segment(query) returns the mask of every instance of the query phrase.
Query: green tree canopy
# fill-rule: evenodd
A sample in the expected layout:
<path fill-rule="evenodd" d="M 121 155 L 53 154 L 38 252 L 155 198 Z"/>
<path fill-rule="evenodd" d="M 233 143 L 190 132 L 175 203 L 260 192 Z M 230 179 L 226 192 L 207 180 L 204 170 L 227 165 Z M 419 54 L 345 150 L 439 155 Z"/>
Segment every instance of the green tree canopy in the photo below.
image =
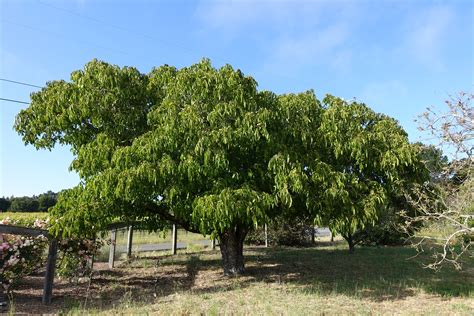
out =
<path fill-rule="evenodd" d="M 269 161 L 279 147 L 271 145 L 278 136 L 269 134 L 280 132 L 275 127 L 278 100 L 272 93 L 256 91 L 256 81 L 227 65 L 219 69 L 213 68 L 208 60 L 180 70 L 167 65 L 154 69 L 146 76 L 131 68 L 121 68 L 94 60 L 86 65 L 84 70 L 72 72 L 71 82 L 57 81 L 48 83 L 46 88 L 32 95 L 32 105 L 18 115 L 15 126 L 25 141 L 39 148 L 51 148 L 57 143 L 71 145 L 75 158 L 71 166 L 83 179 L 76 188 L 63 192 L 52 214 L 59 219 L 56 230 L 68 234 L 78 234 L 104 228 L 106 224 L 116 220 L 144 220 L 153 228 L 160 227 L 163 219 L 175 222 L 189 230 L 211 233 L 220 238 L 226 274 L 243 272 L 242 246 L 248 227 L 266 219 L 266 214 L 276 202 L 273 193 L 272 177 L 267 171 Z"/>
<path fill-rule="evenodd" d="M 325 109 L 318 132 L 322 142 L 318 149 L 321 159 L 316 161 L 312 168 L 312 185 L 316 193 L 314 195 L 316 205 L 324 211 L 316 213 L 319 223 L 329 226 L 332 231 L 339 232 L 347 240 L 351 252 L 356 242 L 353 238 L 354 233 L 368 225 L 374 225 L 381 212 L 387 211 L 386 207 L 394 198 L 402 193 L 400 189 L 415 181 L 422 181 L 427 175 L 425 167 L 421 162 L 419 150 L 413 145 L 409 143 L 407 135 L 395 120 L 385 115 L 376 113 L 364 104 L 353 101 L 349 102 L 333 96 L 328 95 L 323 101 Z"/>
<path fill-rule="evenodd" d="M 9 211 L 10 210 L 16 212 L 37 212 L 39 204 L 37 199 L 35 198 L 25 196 L 23 197 L 18 197 L 12 198 Z"/>
<path fill-rule="evenodd" d="M 426 145 L 422 143 L 418 142 L 414 145 L 419 147 L 421 158 L 430 174 L 430 178 L 434 181 L 442 181 L 443 173 L 448 165 L 448 158 L 443 153 L 442 149 L 438 148 L 433 145 Z"/>
<path fill-rule="evenodd" d="M 44 212 L 48 211 L 48 209 L 56 204 L 57 200 L 57 194 L 51 191 L 47 192 L 39 195 L 37 199 L 38 201 L 38 211 Z"/>
<path fill-rule="evenodd" d="M 130 67 L 117 67 L 94 59 L 81 70 L 72 73 L 70 82 L 54 81 L 33 95 L 30 107 L 20 112 L 16 119 L 15 127 L 27 144 L 50 149 L 57 143 L 70 145 L 74 156 L 71 168 L 79 173 L 82 182 L 76 187 L 62 192 L 52 214 L 57 220 L 54 230 L 67 235 L 94 233 L 114 221 L 143 221 L 152 229 L 159 229 L 166 220 L 179 224 L 187 230 L 210 234 L 219 239 L 225 273 L 232 274 L 244 272 L 243 241 L 250 227 L 278 215 L 331 219 L 330 224 L 340 229 L 349 218 L 359 224 L 376 216 L 375 208 L 385 200 L 385 182 L 394 183 L 399 175 L 398 169 L 411 164 L 414 158 L 404 132 L 393 120 L 374 113 L 364 106 L 356 104 L 346 104 L 340 99 L 328 96 L 323 107 L 312 91 L 298 94 L 277 95 L 267 91 L 258 91 L 256 81 L 228 65 L 215 70 L 208 59 L 180 70 L 166 65 L 154 69 L 145 75 Z"/>
<path fill-rule="evenodd" d="M 0 211 L 6 211 L 10 208 L 11 202 L 8 198 L 2 197 L 0 199 Z"/>

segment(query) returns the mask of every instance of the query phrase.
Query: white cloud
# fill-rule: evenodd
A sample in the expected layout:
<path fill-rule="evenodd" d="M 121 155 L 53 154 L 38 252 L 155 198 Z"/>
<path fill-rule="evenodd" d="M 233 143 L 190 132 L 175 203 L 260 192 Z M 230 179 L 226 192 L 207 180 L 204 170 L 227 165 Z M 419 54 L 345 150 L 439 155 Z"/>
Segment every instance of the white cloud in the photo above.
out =
<path fill-rule="evenodd" d="M 271 67 L 274 65 L 291 64 L 296 68 L 304 64 L 325 63 L 330 62 L 336 65 L 343 63 L 351 55 L 349 51 L 343 48 L 345 42 L 349 35 L 349 31 L 346 25 L 342 24 L 334 24 L 321 29 L 317 29 L 297 36 L 290 36 L 281 38 L 276 41 L 274 46 L 271 48 L 272 52 L 267 61 L 267 67 Z"/>
<path fill-rule="evenodd" d="M 387 104 L 387 99 L 401 99 L 408 95 L 408 90 L 404 83 L 400 81 L 396 80 L 389 80 L 387 81 L 379 81 L 370 83 L 365 86 L 360 94 L 357 99 L 363 102 L 372 107 L 377 107 L 379 111 L 383 109 L 379 108 L 384 104 Z M 389 110 L 384 108 L 385 112 Z"/>
<path fill-rule="evenodd" d="M 312 1 L 266 0 L 252 1 L 248 0 L 226 1 L 203 1 L 198 4 L 196 11 L 196 15 L 203 22 L 205 27 L 208 27 L 229 33 L 241 31 L 247 27 L 257 28 L 264 26 L 271 29 L 283 31 L 292 25 L 302 25 L 314 22 L 320 14 L 323 8 L 327 3 L 323 1 Z"/>
<path fill-rule="evenodd" d="M 454 19 L 454 13 L 451 7 L 445 6 L 436 6 L 420 12 L 419 12 L 408 21 L 406 40 L 402 48 L 414 57 L 417 61 L 430 67 L 439 69 L 443 67 L 442 55 L 444 47 L 444 41 L 449 35 L 449 29 L 451 24 Z"/>
<path fill-rule="evenodd" d="M 244 24 L 256 20 L 261 10 L 249 8 L 250 3 L 247 1 L 210 1 L 201 3 L 200 4 L 197 9 L 197 14 L 206 22 L 211 26 L 216 27 L 229 27 Z M 262 6 L 257 4 L 257 8 Z"/>
<path fill-rule="evenodd" d="M 344 45 L 351 32 L 350 24 L 357 22 L 359 6 L 343 1 L 309 1 L 265 0 L 253 1 L 241 0 L 239 1 L 206 1 L 199 3 L 196 12 L 197 17 L 201 20 L 204 32 L 216 32 L 220 35 L 220 40 L 227 40 L 230 46 L 234 37 L 247 37 L 258 32 L 259 36 L 249 37 L 265 56 L 260 67 L 256 72 L 270 73 L 297 72 L 305 65 L 327 64 L 339 69 L 346 67 L 352 58 L 352 51 Z"/>
<path fill-rule="evenodd" d="M 79 9 L 83 10 L 85 8 L 87 0 L 76 0 L 76 4 Z"/>

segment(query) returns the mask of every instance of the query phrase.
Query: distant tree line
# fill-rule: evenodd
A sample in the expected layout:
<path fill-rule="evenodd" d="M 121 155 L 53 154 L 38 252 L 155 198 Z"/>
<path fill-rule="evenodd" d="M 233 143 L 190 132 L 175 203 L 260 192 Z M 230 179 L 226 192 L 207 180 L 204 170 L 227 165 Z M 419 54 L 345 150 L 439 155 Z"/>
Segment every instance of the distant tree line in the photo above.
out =
<path fill-rule="evenodd" d="M 31 197 L 27 196 L 19 197 L 0 197 L 0 211 L 3 212 L 7 211 L 18 212 L 46 212 L 51 207 L 55 205 L 57 201 L 57 193 L 50 191 L 39 195 L 38 196 L 34 195 Z"/>

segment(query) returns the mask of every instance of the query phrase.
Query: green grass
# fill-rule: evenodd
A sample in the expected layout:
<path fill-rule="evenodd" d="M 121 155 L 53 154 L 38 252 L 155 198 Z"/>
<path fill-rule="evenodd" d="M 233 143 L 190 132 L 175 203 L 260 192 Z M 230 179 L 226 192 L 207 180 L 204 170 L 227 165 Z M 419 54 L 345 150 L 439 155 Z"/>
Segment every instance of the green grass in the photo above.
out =
<path fill-rule="evenodd" d="M 34 311 L 39 313 L 90 314 L 124 314 L 199 315 L 243 314 L 272 315 L 343 314 L 474 315 L 474 258 L 464 258 L 462 272 L 448 266 L 437 272 L 422 267 L 433 260 L 428 253 L 423 253 L 414 258 L 416 251 L 409 247 L 357 247 L 354 254 L 348 254 L 346 243 L 336 238 L 337 242 L 333 243 L 324 238 L 313 248 L 265 248 L 249 247 L 245 249 L 247 273 L 243 276 L 232 278 L 223 277 L 219 251 L 203 251 L 202 246 L 192 242 L 205 238 L 201 235 L 178 231 L 178 240 L 189 242 L 191 246 L 174 257 L 163 251 L 136 253 L 134 259 L 118 261 L 116 270 L 107 270 L 106 264 L 98 263 L 90 290 L 87 292 L 87 284 L 71 285 L 62 280 L 55 286 L 55 298 L 51 306 L 38 306 L 41 295 L 41 283 L 37 290 L 37 297 L 32 296 L 26 285 L 14 290 L 14 303 L 16 313 L 26 313 Z M 136 231 L 134 237 L 134 245 L 169 242 L 172 234 L 163 235 Z M 31 218 L 36 218 L 36 213 L 2 213 L 3 216 Z M 118 233 L 118 245 L 126 244 L 127 231 Z M 108 247 L 104 247 L 104 261 L 108 255 Z M 431 229 L 430 233 L 437 234 L 437 229 Z"/>
<path fill-rule="evenodd" d="M 440 220 L 440 221 L 433 223 L 432 223 L 428 226 L 424 227 L 418 231 L 416 232 L 416 236 L 420 237 L 441 238 L 446 238 L 444 237 L 451 235 L 455 230 L 456 232 L 456 227 L 453 226 L 452 223 Z"/>
<path fill-rule="evenodd" d="M 65 291 L 46 312 L 51 313 L 90 314 L 125 314 L 196 315 L 246 314 L 269 315 L 346 314 L 391 314 L 422 315 L 443 314 L 472 315 L 474 311 L 474 258 L 466 259 L 463 272 L 448 267 L 437 272 L 422 267 L 431 257 L 423 255 L 410 259 L 415 253 L 413 249 L 405 247 L 358 247 L 353 255 L 349 254 L 344 243 L 331 244 L 326 242 L 312 248 L 245 248 L 247 274 L 229 279 L 222 276 L 219 250 L 189 253 L 180 252 L 175 257 L 162 252 L 141 254 L 133 260 L 122 262 L 112 271 L 103 268 L 95 273 L 87 305 L 84 309 L 85 287 L 68 289 L 66 285 L 57 285 Z M 25 311 L 17 305 L 17 312 Z"/>
<path fill-rule="evenodd" d="M 168 231 L 162 232 L 134 231 L 133 236 L 133 244 L 136 245 L 148 244 L 167 243 L 171 242 L 171 230 L 166 230 Z M 188 232 L 182 229 L 178 229 L 177 236 L 179 242 L 188 242 L 197 240 L 208 239 L 208 237 L 201 234 L 199 234 Z M 127 243 L 128 230 L 119 230 L 117 233 L 117 245 L 126 245 Z"/>
<path fill-rule="evenodd" d="M 171 244 L 171 230 L 161 232 L 134 231 L 133 235 L 132 252 L 135 256 L 142 245 L 151 244 Z M 187 251 L 183 250 L 179 250 L 181 253 L 186 252 L 195 252 L 205 249 L 204 245 L 194 243 L 200 240 L 209 239 L 209 237 L 194 233 L 188 232 L 182 229 L 178 229 L 177 236 L 178 242 L 183 242 L 187 243 Z M 118 247 L 116 254 L 119 259 L 123 256 L 127 242 L 128 230 L 124 229 L 117 232 L 117 237 L 116 244 Z M 100 249 L 100 253 L 96 258 L 97 261 L 102 262 L 108 261 L 110 245 L 105 245 Z M 169 250 L 163 250 L 156 253 L 165 254 L 169 253 Z M 121 247 L 122 251 L 118 251 Z"/>

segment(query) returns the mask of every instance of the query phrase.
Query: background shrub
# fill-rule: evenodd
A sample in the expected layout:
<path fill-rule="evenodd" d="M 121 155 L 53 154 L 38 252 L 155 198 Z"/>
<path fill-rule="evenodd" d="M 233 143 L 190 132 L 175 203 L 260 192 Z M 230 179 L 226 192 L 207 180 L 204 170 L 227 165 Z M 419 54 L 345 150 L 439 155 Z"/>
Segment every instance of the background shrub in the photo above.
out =
<path fill-rule="evenodd" d="M 315 227 L 300 219 L 291 221 L 281 218 L 277 218 L 269 223 L 267 228 L 269 244 L 276 246 L 297 246 L 299 247 L 312 245 L 312 232 Z M 265 235 L 264 226 L 261 226 L 250 231 L 246 238 L 246 243 L 254 245 L 265 245 Z"/>

